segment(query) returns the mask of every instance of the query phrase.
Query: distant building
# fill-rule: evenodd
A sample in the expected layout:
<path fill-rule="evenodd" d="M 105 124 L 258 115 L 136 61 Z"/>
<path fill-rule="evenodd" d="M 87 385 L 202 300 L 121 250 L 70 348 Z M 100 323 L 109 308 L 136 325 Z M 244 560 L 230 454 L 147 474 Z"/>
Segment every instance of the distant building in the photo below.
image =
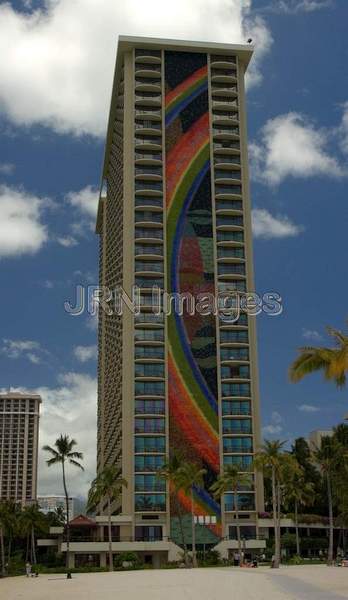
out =
<path fill-rule="evenodd" d="M 310 449 L 313 451 L 320 448 L 321 446 L 321 442 L 323 437 L 327 437 L 327 436 L 331 437 L 333 435 L 333 431 L 334 430 L 331 429 L 327 430 L 316 430 L 312 431 L 309 435 L 308 441 Z"/>
<path fill-rule="evenodd" d="M 59 508 L 63 508 L 65 517 L 66 519 L 66 500 L 64 495 L 41 495 L 37 497 L 37 501 L 41 511 L 46 514 L 51 512 L 55 512 Z M 74 503 L 75 499 L 73 497 L 69 497 L 69 519 L 74 519 Z"/>
<path fill-rule="evenodd" d="M 39 418 L 41 397 L 37 395 L 13 392 L 0 395 L 0 500 L 11 500 L 19 503 L 23 506 L 36 500 L 37 492 L 38 441 L 39 437 Z"/>

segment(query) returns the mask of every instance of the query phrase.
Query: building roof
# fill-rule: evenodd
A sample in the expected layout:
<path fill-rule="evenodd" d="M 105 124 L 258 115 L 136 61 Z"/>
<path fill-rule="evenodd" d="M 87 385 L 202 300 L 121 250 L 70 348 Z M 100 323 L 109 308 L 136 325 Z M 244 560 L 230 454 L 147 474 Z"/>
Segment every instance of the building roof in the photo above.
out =
<path fill-rule="evenodd" d="M 108 121 L 106 142 L 105 146 L 103 166 L 97 217 L 96 232 L 100 233 L 103 197 L 102 193 L 104 180 L 107 173 L 109 150 L 111 145 L 116 103 L 116 91 L 121 71 L 122 62 L 124 53 L 129 51 L 136 47 L 140 47 L 155 50 L 161 49 L 175 51 L 210 52 L 214 52 L 214 54 L 237 55 L 246 70 L 252 56 L 254 48 L 252 44 L 235 44 L 169 39 L 129 36 L 119 36 L 111 97 L 110 109 Z"/>
<path fill-rule="evenodd" d="M 40 395 L 31 393 L 8 391 L 10 392 L 0 394 L 0 399 L 36 399 L 41 402 L 42 400 Z"/>
<path fill-rule="evenodd" d="M 94 520 L 91 519 L 86 516 L 81 514 L 76 517 L 69 522 L 70 527 L 96 527 L 97 525 Z"/>

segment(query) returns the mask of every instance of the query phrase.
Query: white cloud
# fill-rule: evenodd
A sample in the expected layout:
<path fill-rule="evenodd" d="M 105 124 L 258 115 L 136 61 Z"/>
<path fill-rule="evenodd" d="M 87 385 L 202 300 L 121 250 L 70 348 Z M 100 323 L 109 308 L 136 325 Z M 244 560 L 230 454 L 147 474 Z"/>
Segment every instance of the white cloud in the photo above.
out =
<path fill-rule="evenodd" d="M 78 360 L 83 363 L 88 361 L 92 359 L 96 359 L 97 357 L 97 346 L 95 345 L 91 345 L 89 346 L 76 346 L 73 351 L 74 355 L 77 359 Z"/>
<path fill-rule="evenodd" d="M 4 338 L 2 341 L 3 343 L 0 352 L 6 356 L 11 359 L 18 359 L 23 358 L 28 360 L 34 364 L 39 364 L 42 360 L 42 356 L 48 352 L 42 348 L 39 342 L 31 340 L 13 340 Z"/>
<path fill-rule="evenodd" d="M 303 328 L 302 331 L 302 336 L 306 339 L 317 341 L 321 341 L 323 338 L 323 337 L 319 332 L 315 330 L 311 330 L 306 328 Z"/>
<path fill-rule="evenodd" d="M 250 145 L 250 153 L 252 164 L 252 174 L 254 178 L 270 185 L 276 185 L 282 182 L 287 177 L 300 177 L 304 178 L 319 175 L 338 178 L 344 174 L 337 160 L 326 152 L 328 136 L 328 131 L 314 126 L 305 116 L 291 112 L 269 120 L 261 130 L 259 141 Z"/>
<path fill-rule="evenodd" d="M 44 0 L 44 7 L 26 12 L 19 12 L 7 2 L 0 5 L 0 53 L 7 58 L 0 63 L 0 105 L 11 121 L 18 125 L 46 124 L 58 132 L 88 133 L 99 136 L 104 134 L 109 103 L 118 34 L 152 36 L 233 43 L 244 43 L 249 35 L 256 43 L 255 55 L 249 78 L 251 85 L 260 81 L 259 64 L 271 43 L 271 36 L 263 20 L 251 16 L 252 0 L 178 0 L 174 3 L 161 0 L 129 0 L 125 3 L 105 0 Z"/>
<path fill-rule="evenodd" d="M 5 176 L 12 175 L 15 169 L 15 165 L 11 163 L 0 163 L 0 174 Z"/>
<path fill-rule="evenodd" d="M 264 436 L 269 435 L 273 436 L 278 435 L 283 431 L 283 425 L 282 427 L 283 419 L 279 412 L 275 411 L 273 411 L 271 415 L 271 423 L 267 425 L 262 428 L 262 432 Z"/>
<path fill-rule="evenodd" d="M 30 194 L 23 190 L 4 185 L 0 185 L 0 258 L 17 256 L 25 254 L 33 254 L 39 251 L 48 238 L 47 230 L 41 219 L 43 209 L 45 205 L 49 205 L 50 201 Z"/>
<path fill-rule="evenodd" d="M 296 14 L 302 12 L 311 12 L 332 6 L 332 0 L 277 0 L 271 7 L 274 11 L 287 14 Z"/>
<path fill-rule="evenodd" d="M 78 243 L 76 239 L 71 236 L 63 236 L 61 237 L 57 237 L 57 242 L 62 246 L 67 248 L 76 246 Z"/>
<path fill-rule="evenodd" d="M 262 429 L 262 431 L 264 435 L 277 435 L 281 433 L 283 429 L 284 428 L 280 425 L 275 425 L 269 424 L 271 425 L 264 426 Z"/>
<path fill-rule="evenodd" d="M 320 409 L 316 406 L 308 404 L 303 404 L 297 407 L 299 411 L 309 413 L 314 413 L 319 411 Z"/>
<path fill-rule="evenodd" d="M 294 224 L 286 215 L 280 215 L 274 216 L 270 214 L 270 212 L 265 209 L 256 209 L 258 208 L 252 210 L 252 227 L 254 236 L 256 237 L 268 239 L 273 238 L 278 238 L 293 237 L 299 235 L 304 230 L 303 226 Z"/>
<path fill-rule="evenodd" d="M 98 190 L 92 186 L 86 186 L 86 187 L 76 192 L 69 192 L 66 197 L 67 201 L 73 206 L 77 208 L 84 214 L 94 219 L 96 218 L 98 202 Z"/>
<path fill-rule="evenodd" d="M 98 328 L 98 313 L 94 314 L 96 315 L 91 315 L 87 318 L 86 323 L 86 327 L 92 331 L 92 332 L 96 332 Z"/>
<path fill-rule="evenodd" d="M 86 497 L 91 481 L 95 476 L 96 454 L 96 418 L 97 380 L 87 375 L 73 372 L 58 376 L 58 385 L 54 387 L 40 387 L 29 391 L 33 393 L 40 394 L 42 399 L 40 424 L 38 490 L 40 494 L 63 494 L 61 472 L 59 465 L 48 468 L 45 461 L 50 456 L 41 450 L 44 445 L 52 446 L 61 433 L 66 434 L 77 441 L 76 449 L 84 454 L 83 464 L 85 468 L 84 473 L 72 466 L 68 466 L 67 476 L 69 493 L 73 495 Z M 25 391 L 22 387 L 10 391 Z"/>
<path fill-rule="evenodd" d="M 348 154 L 348 101 L 343 104 L 343 113 L 341 125 L 339 129 L 339 133 L 341 140 L 341 147 L 343 152 L 347 154 Z"/>

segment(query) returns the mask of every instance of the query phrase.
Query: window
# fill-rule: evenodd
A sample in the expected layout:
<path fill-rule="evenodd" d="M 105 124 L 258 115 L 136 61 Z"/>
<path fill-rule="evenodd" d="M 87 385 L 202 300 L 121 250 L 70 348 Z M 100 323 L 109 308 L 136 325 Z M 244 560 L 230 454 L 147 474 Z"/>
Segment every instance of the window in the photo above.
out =
<path fill-rule="evenodd" d="M 165 391 L 165 383 L 161 381 L 135 381 L 135 395 L 164 395 Z"/>
<path fill-rule="evenodd" d="M 146 238 L 163 239 L 163 232 L 162 228 L 150 228 L 136 227 L 135 230 L 135 238 Z"/>
<path fill-rule="evenodd" d="M 250 377 L 249 366 L 247 365 L 239 365 L 237 366 L 222 366 L 221 369 L 221 377 L 224 379 L 249 379 Z"/>
<path fill-rule="evenodd" d="M 146 211 L 136 211 L 135 214 L 135 222 L 147 222 L 162 223 L 163 219 L 163 217 L 162 212 Z"/>
<path fill-rule="evenodd" d="M 220 357 L 221 361 L 233 360 L 237 361 L 238 360 L 245 360 L 245 361 L 249 360 L 249 349 L 247 348 L 241 348 L 232 347 L 228 348 L 221 348 L 220 353 Z"/>
<path fill-rule="evenodd" d="M 218 273 L 219 275 L 228 274 L 236 274 L 245 275 L 245 266 L 244 264 L 236 263 L 219 263 L 218 266 Z"/>
<path fill-rule="evenodd" d="M 134 140 L 136 145 L 147 144 L 155 144 L 160 146 L 162 141 L 162 138 L 157 136 L 151 136 L 143 134 L 141 131 L 137 131 L 135 136 L 135 140 Z M 145 99 L 145 92 L 140 93 L 142 94 L 137 94 L 136 100 L 137 99 Z M 142 188 L 138 188 L 136 184 L 135 189 L 144 189 Z M 153 95 L 158 96 L 158 100 L 160 100 L 160 97 L 156 94 Z"/>
<path fill-rule="evenodd" d="M 225 195 L 234 194 L 238 194 L 238 195 L 242 194 L 242 189 L 240 185 L 231 185 L 233 184 L 227 185 L 220 185 L 217 181 L 216 184 L 215 190 L 216 194 L 227 194 Z"/>
<path fill-rule="evenodd" d="M 217 226 L 238 226 L 243 227 L 243 218 L 242 216 L 234 215 L 228 216 L 230 215 L 218 215 L 217 218 Z"/>
<path fill-rule="evenodd" d="M 224 434 L 250 434 L 252 431 L 251 419 L 230 419 L 224 418 L 222 422 L 222 428 Z M 244 438 L 240 438 L 241 441 Z"/>
<path fill-rule="evenodd" d="M 136 276 L 135 279 L 135 285 L 136 285 L 140 288 L 150 288 L 156 286 L 162 286 L 163 288 L 163 275 L 159 274 L 156 278 L 141 276 Z"/>
<path fill-rule="evenodd" d="M 244 330 L 231 330 L 233 329 L 227 330 L 221 330 L 220 333 L 220 341 L 223 342 L 232 342 L 230 343 L 237 342 L 248 343 L 248 332 Z"/>
<path fill-rule="evenodd" d="M 135 243 L 135 255 L 148 255 L 146 254 L 163 256 L 163 246 L 161 245 L 141 244 L 137 243 L 136 245 Z"/>
<path fill-rule="evenodd" d="M 245 257 L 244 247 L 223 247 L 219 246 L 218 249 L 218 258 L 237 258 L 244 259 Z"/>
<path fill-rule="evenodd" d="M 161 128 L 161 122 L 159 121 L 143 120 L 138 119 L 140 120 L 136 120 L 135 125 L 135 130 L 142 129 L 153 129 L 160 130 Z M 156 80 L 152 82 L 156 85 L 158 84 L 158 80 Z M 151 79 L 147 79 L 147 83 L 151 83 Z M 143 82 L 137 81 L 137 83 L 141 83 Z M 137 171 L 136 169 L 136 174 L 138 174 Z"/>
<path fill-rule="evenodd" d="M 137 474 L 135 477 L 135 491 L 148 492 L 158 492 L 158 491 L 162 492 L 166 490 L 166 484 L 164 480 L 157 477 L 157 475 L 141 475 Z"/>
<path fill-rule="evenodd" d="M 144 363 L 135 363 L 135 376 L 137 377 L 141 376 L 144 377 L 164 377 L 164 364 L 159 363 L 154 364 Z"/>
<path fill-rule="evenodd" d="M 242 231 L 236 231 L 230 230 L 226 231 L 222 230 L 217 230 L 217 241 L 226 241 L 243 242 L 244 240 L 244 235 Z"/>
<path fill-rule="evenodd" d="M 135 494 L 135 510 L 139 512 L 164 511 L 166 510 L 166 499 L 165 494 Z"/>
<path fill-rule="evenodd" d="M 226 453 L 251 453 L 253 448 L 252 443 L 252 437 L 243 437 L 239 438 L 237 437 L 233 437 L 229 438 L 225 437 L 223 440 L 223 451 Z"/>
<path fill-rule="evenodd" d="M 162 541 L 162 526 L 135 526 L 135 541 Z"/>
<path fill-rule="evenodd" d="M 143 418 L 135 417 L 135 433 L 165 433 L 165 418 Z"/>
<path fill-rule="evenodd" d="M 242 471 L 249 471 L 252 465 L 252 456 L 224 455 L 223 460 L 224 465 L 237 465 L 240 469 Z"/>
<path fill-rule="evenodd" d="M 222 396 L 250 396 L 250 384 L 248 383 L 222 383 Z"/>
<path fill-rule="evenodd" d="M 256 526 L 241 526 L 240 530 L 241 538 L 246 540 L 251 539 L 257 539 L 256 528 Z M 229 526 L 229 539 L 236 540 L 237 538 L 237 530 L 236 526 Z"/>
<path fill-rule="evenodd" d="M 135 453 L 140 454 L 146 452 L 155 453 L 165 453 L 165 436 L 151 437 L 147 437 L 135 436 Z"/>
<path fill-rule="evenodd" d="M 243 280 L 230 280 L 232 281 L 224 282 L 219 282 L 218 285 L 218 292 L 220 293 L 237 291 L 246 292 L 246 282 Z"/>
<path fill-rule="evenodd" d="M 222 413 L 225 417 L 225 415 L 251 415 L 251 405 L 249 400 L 243 401 L 227 400 L 223 400 L 222 405 Z"/>
<path fill-rule="evenodd" d="M 221 178 L 235 180 L 240 180 L 241 178 L 241 171 L 237 170 L 233 170 L 233 171 L 215 168 L 215 177 L 217 178 Z"/>
<path fill-rule="evenodd" d="M 142 149 L 139 153 L 139 151 L 135 152 L 135 159 L 138 160 L 155 160 L 162 161 L 162 155 L 161 151 L 154 152 L 154 150 L 150 150 Z"/>
<path fill-rule="evenodd" d="M 254 494 L 250 493 L 250 494 L 237 494 L 238 500 L 238 510 L 242 511 L 246 511 L 255 510 L 255 499 Z M 234 495 L 232 494 L 225 494 L 225 511 L 235 511 Z"/>
<path fill-rule="evenodd" d="M 158 196 L 146 196 L 138 195 L 140 196 L 136 196 L 134 201 L 135 203 L 135 207 L 150 207 L 148 208 L 157 207 L 162 208 L 163 206 L 163 198 Z"/>
<path fill-rule="evenodd" d="M 164 333 L 163 329 L 153 329 L 147 328 L 142 329 L 138 328 L 140 329 L 135 329 L 135 341 L 163 341 L 164 339 Z"/>
<path fill-rule="evenodd" d="M 163 187 L 162 186 L 162 182 L 157 181 L 137 180 L 135 182 L 135 191 L 142 190 L 142 189 L 153 190 L 162 191 Z"/>
<path fill-rule="evenodd" d="M 166 457 L 159 455 L 135 455 L 135 472 L 147 472 L 145 471 L 155 472 L 160 469 L 163 465 Z"/>
<path fill-rule="evenodd" d="M 143 358 L 153 358 L 164 359 L 164 347 L 162 346 L 140 346 L 136 345 L 135 348 L 135 357 L 136 359 Z"/>
<path fill-rule="evenodd" d="M 163 324 L 164 322 L 164 317 L 163 313 L 159 314 L 156 314 L 152 312 L 143 312 L 139 314 L 134 316 L 134 320 L 136 324 L 141 323 L 150 323 Z"/>
<path fill-rule="evenodd" d="M 137 272 L 142 271 L 155 272 L 162 273 L 163 271 L 163 262 L 161 261 L 144 261 L 136 260 L 135 263 L 135 271 Z"/>

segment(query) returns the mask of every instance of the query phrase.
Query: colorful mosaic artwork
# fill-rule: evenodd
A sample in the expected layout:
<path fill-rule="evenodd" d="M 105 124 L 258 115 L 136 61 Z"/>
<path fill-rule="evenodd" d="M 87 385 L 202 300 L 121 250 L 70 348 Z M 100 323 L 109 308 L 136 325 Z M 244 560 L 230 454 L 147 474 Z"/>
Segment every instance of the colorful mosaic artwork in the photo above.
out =
<path fill-rule="evenodd" d="M 214 278 L 209 131 L 207 58 L 205 54 L 165 52 L 166 108 L 166 176 L 168 293 L 189 292 L 196 297 L 201 293 L 214 293 Z M 186 312 L 181 316 L 173 313 L 168 319 L 169 410 L 170 416 L 169 430 L 171 450 L 178 449 L 183 452 L 186 460 L 202 465 L 207 471 L 203 487 L 196 489 L 194 495 L 195 515 L 216 515 L 217 526 L 210 526 L 211 533 L 220 536 L 220 506 L 211 496 L 209 489 L 219 470 L 218 410 L 217 399 L 216 328 L 214 316 L 190 315 Z M 186 511 L 190 511 L 190 500 L 181 492 L 177 499 Z"/>

